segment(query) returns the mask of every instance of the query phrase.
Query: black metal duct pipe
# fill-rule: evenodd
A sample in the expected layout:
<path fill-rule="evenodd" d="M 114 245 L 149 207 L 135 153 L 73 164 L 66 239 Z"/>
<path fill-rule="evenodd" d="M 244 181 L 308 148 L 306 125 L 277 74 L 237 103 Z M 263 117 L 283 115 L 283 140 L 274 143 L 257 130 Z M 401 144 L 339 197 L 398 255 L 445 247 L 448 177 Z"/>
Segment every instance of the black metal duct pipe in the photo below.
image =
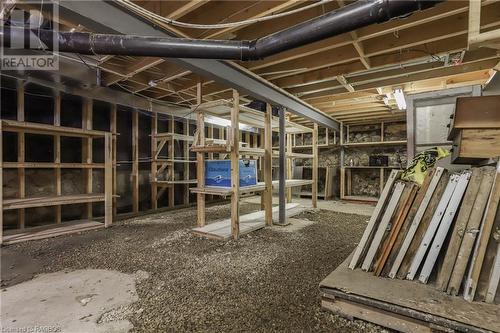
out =
<path fill-rule="evenodd" d="M 396 17 L 408 15 L 415 11 L 431 7 L 444 0 L 360 0 L 354 3 L 304 22 L 289 28 L 252 41 L 218 40 L 201 40 L 195 39 L 116 35 L 79 32 L 53 32 L 49 30 L 33 30 L 31 34 L 36 34 L 49 50 L 53 44 L 53 38 L 57 38 L 59 51 L 86 54 L 145 56 L 181 58 L 193 58 L 239 60 L 245 61 L 262 59 L 268 56 L 354 30 L 371 24 L 384 22 Z M 19 38 L 30 32 L 22 28 L 4 27 L 3 33 L 4 47 L 9 47 L 11 38 Z M 40 43 L 30 43 L 32 48 L 40 49 Z"/>

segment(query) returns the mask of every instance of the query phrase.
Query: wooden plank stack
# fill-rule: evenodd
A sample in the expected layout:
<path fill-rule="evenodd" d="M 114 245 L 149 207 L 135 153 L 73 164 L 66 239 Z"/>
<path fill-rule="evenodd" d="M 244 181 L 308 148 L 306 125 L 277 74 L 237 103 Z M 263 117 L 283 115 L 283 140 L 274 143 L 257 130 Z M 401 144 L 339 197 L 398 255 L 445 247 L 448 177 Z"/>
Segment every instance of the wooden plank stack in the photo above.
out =
<path fill-rule="evenodd" d="M 440 167 L 430 169 L 422 185 L 398 180 L 401 171 L 395 170 L 391 173 L 366 229 L 352 257 L 349 268 L 354 269 L 359 267 L 377 276 L 413 280 L 432 285 L 437 289 L 455 296 L 461 294 L 468 301 L 498 302 L 499 298 L 497 294 L 500 275 L 500 160 L 496 166 L 488 166 L 478 167 L 458 173 L 451 173 Z"/>

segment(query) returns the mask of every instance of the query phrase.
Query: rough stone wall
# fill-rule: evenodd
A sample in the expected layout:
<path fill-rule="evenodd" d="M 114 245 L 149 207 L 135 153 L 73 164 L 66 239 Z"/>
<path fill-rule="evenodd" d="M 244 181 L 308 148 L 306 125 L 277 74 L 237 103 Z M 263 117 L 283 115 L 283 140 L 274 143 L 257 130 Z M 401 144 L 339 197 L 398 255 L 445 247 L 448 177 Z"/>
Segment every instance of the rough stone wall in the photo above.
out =
<path fill-rule="evenodd" d="M 407 155 L 407 151 L 406 146 L 397 146 L 395 147 L 385 147 L 381 148 L 377 147 L 365 147 L 353 148 L 353 147 L 345 149 L 345 157 L 344 161 L 346 166 L 351 165 L 351 159 L 353 166 L 369 166 L 369 156 L 378 155 L 383 155 L 388 156 L 388 166 L 399 166 L 401 165 L 406 166 Z"/>
<path fill-rule="evenodd" d="M 56 195 L 54 169 L 27 169 L 25 173 L 26 197 L 35 197 Z M 62 169 L 61 174 L 61 190 L 63 195 L 72 194 L 84 193 L 83 171 L 78 169 Z M 48 223 L 54 223 L 55 215 L 55 208 L 50 206 L 48 207 L 30 208 L 26 210 L 26 227 L 40 225 Z M 17 170 L 13 169 L 3 169 L 3 195 L 4 199 L 14 198 L 18 197 L 19 191 L 17 174 Z M 18 215 L 16 211 L 8 212 L 4 215 L 4 223 L 7 229 L 16 228 L 18 221 Z M 63 217 L 81 216 L 82 212 L 81 205 L 65 205 L 63 208 Z M 95 193 L 102 192 L 103 181 L 101 170 L 94 170 L 93 187 Z"/>

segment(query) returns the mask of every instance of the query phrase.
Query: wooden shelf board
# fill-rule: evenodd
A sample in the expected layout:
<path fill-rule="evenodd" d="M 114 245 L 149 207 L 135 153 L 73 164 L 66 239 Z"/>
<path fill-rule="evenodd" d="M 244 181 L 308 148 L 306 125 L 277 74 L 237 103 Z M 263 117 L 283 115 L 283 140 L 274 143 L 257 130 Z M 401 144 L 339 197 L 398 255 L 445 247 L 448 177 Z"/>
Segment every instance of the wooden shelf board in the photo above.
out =
<path fill-rule="evenodd" d="M 405 145 L 407 144 L 407 140 L 401 140 L 399 141 L 391 141 L 371 142 L 359 142 L 345 143 L 341 146 L 347 147 L 364 146 L 378 146 L 383 145 L 387 146 L 394 145 Z"/>
<path fill-rule="evenodd" d="M 378 202 L 378 198 L 376 197 L 360 196 L 346 195 L 342 197 L 341 200 L 362 201 L 371 202 Z"/>
<path fill-rule="evenodd" d="M 232 189 L 228 187 L 221 187 L 207 186 L 202 189 L 197 187 L 191 188 L 190 187 L 190 191 L 194 193 L 199 193 L 213 195 L 228 196 L 232 194 Z M 240 187 L 240 194 L 244 194 L 254 192 L 260 192 L 265 190 L 265 186 L 264 182 L 260 182 L 256 185 Z M 296 187 L 313 184 L 312 180 L 293 179 L 289 179 L 286 182 L 285 188 L 289 188 Z M 274 189 L 278 188 L 279 184 L 278 180 L 272 181 L 272 185 Z"/>
<path fill-rule="evenodd" d="M 189 149 L 194 152 L 221 153 L 229 153 L 230 151 L 226 145 L 212 145 L 208 146 L 193 146 Z"/>
<path fill-rule="evenodd" d="M 75 195 L 47 196 L 41 197 L 24 198 L 20 199 L 19 198 L 11 199 L 4 199 L 3 204 L 3 210 L 7 210 L 25 208 L 39 207 L 46 206 L 52 206 L 83 203 L 97 202 L 104 201 L 105 197 L 104 194 L 77 194 Z"/>
<path fill-rule="evenodd" d="M 77 128 L 58 126 L 46 124 L 27 122 L 23 122 L 11 120 L 2 120 L 2 129 L 5 131 L 24 132 L 29 133 L 40 134 L 53 135 L 58 134 L 63 136 L 84 137 L 103 137 L 107 132 L 103 131 L 91 130 L 86 130 Z"/>
<path fill-rule="evenodd" d="M 55 168 L 69 168 L 67 169 L 74 168 L 83 169 L 96 168 L 96 169 L 100 168 L 104 168 L 104 163 L 64 163 L 42 162 L 3 162 L 3 168 L 48 168 L 46 169 Z"/>
<path fill-rule="evenodd" d="M 244 155 L 259 156 L 264 156 L 265 152 L 265 150 L 261 148 L 242 147 L 239 150 L 240 155 Z"/>
<path fill-rule="evenodd" d="M 157 181 L 153 181 L 150 183 L 155 183 L 159 185 L 165 184 L 166 185 L 184 184 L 196 184 L 198 180 L 194 179 L 190 179 L 192 180 L 183 180 L 165 181 L 160 181 L 162 180 Z"/>
<path fill-rule="evenodd" d="M 400 167 L 398 166 L 343 166 L 340 168 L 347 169 L 400 169 Z"/>
<path fill-rule="evenodd" d="M 94 230 L 104 228 L 104 223 L 101 223 L 93 221 L 72 221 L 70 222 L 64 222 L 60 224 L 54 224 L 43 226 L 28 228 L 21 230 L 9 230 L 5 231 L 2 240 L 3 245 L 13 244 L 26 241 L 42 239 L 48 238 L 91 230 Z"/>

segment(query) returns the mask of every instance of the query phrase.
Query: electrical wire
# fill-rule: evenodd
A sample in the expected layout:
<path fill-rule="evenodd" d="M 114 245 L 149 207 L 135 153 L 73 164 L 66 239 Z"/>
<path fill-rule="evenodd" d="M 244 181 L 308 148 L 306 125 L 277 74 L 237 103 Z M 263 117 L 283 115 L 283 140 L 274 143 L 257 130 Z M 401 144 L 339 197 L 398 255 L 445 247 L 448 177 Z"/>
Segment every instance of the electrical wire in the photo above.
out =
<path fill-rule="evenodd" d="M 196 29 L 216 29 L 233 28 L 262 22 L 283 17 L 301 12 L 320 5 L 324 5 L 326 3 L 334 1 L 332 0 L 322 0 L 306 6 L 281 13 L 269 15 L 257 18 L 233 22 L 216 24 L 198 24 L 182 22 L 172 19 L 164 17 L 145 9 L 142 7 L 128 0 L 117 0 L 115 1 L 132 10 L 162 23 L 185 28 Z"/>

